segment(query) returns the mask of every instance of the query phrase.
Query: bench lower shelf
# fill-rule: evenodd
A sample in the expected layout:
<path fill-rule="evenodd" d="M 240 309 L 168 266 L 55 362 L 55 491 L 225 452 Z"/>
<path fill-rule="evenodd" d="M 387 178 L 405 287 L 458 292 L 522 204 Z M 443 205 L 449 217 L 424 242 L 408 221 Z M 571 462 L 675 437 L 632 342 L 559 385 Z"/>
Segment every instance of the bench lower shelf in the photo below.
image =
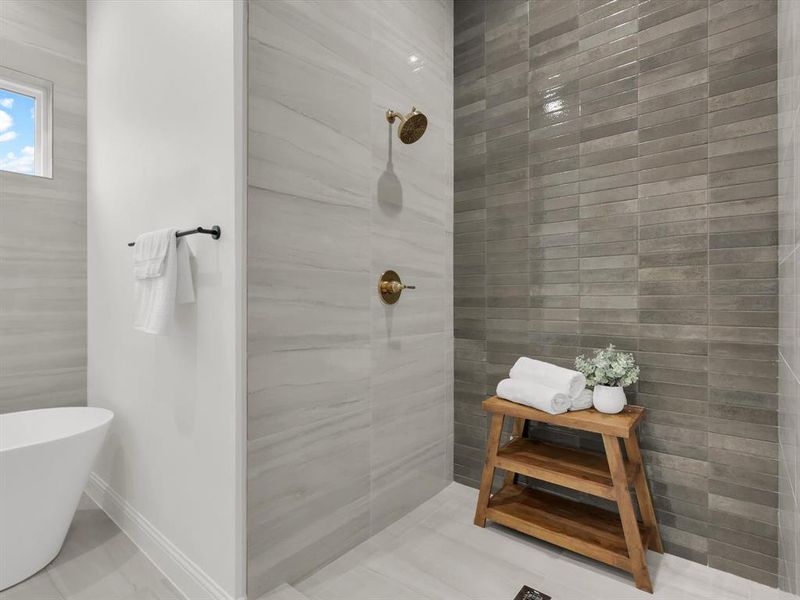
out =
<path fill-rule="evenodd" d="M 487 511 L 486 517 L 494 522 L 627 571 L 632 570 L 620 517 L 615 513 L 536 489 L 511 484 L 505 486 L 491 497 Z M 650 531 L 640 523 L 639 528 L 643 546 L 647 548 Z"/>

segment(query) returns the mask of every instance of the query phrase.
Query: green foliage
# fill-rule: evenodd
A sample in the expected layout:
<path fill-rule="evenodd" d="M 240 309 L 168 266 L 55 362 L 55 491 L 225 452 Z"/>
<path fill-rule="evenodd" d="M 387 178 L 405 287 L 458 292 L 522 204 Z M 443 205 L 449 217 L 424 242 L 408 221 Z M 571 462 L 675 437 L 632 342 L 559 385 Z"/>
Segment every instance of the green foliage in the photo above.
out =
<path fill-rule="evenodd" d="M 578 356 L 575 360 L 576 369 L 586 377 L 588 388 L 593 389 L 595 385 L 616 386 L 626 387 L 636 382 L 639 376 L 639 368 L 636 364 L 632 354 L 615 350 L 611 343 L 607 348 L 600 350 L 595 350 L 593 357 L 587 358 L 583 355 Z"/>

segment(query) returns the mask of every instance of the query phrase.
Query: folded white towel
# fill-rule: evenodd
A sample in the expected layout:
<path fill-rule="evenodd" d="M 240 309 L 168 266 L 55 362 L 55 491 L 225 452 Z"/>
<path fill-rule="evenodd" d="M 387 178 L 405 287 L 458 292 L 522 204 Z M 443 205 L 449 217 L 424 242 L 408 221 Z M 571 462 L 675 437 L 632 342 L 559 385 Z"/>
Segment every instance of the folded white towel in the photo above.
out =
<path fill-rule="evenodd" d="M 174 237 L 177 227 L 162 231 L 168 232 L 169 239 L 160 275 L 138 278 L 136 264 L 134 266 L 134 311 L 133 328 L 149 334 L 163 335 L 168 333 L 173 319 L 176 302 L 194 302 L 194 294 L 190 262 L 191 251 L 185 241 Z M 155 272 L 155 267 L 145 270 L 151 273 Z M 135 245 L 139 244 L 138 237 Z"/>
<path fill-rule="evenodd" d="M 525 357 L 520 357 L 508 373 L 512 379 L 529 380 L 554 389 L 572 398 L 576 398 L 586 386 L 585 376 L 578 372 L 541 361 Z"/>
<path fill-rule="evenodd" d="M 591 408 L 593 405 L 593 391 L 589 389 L 585 389 L 575 398 L 571 399 L 571 405 L 569 409 L 571 411 L 583 410 Z"/>
<path fill-rule="evenodd" d="M 176 228 L 170 228 L 141 234 L 136 238 L 133 253 L 134 275 L 135 279 L 146 279 L 160 277 L 164 271 L 165 263 L 170 246 L 174 244 Z"/>
<path fill-rule="evenodd" d="M 504 379 L 497 385 L 497 396 L 521 404 L 525 405 L 553 414 L 562 414 L 569 409 L 571 402 L 568 396 L 556 390 L 532 381 L 517 379 Z"/>

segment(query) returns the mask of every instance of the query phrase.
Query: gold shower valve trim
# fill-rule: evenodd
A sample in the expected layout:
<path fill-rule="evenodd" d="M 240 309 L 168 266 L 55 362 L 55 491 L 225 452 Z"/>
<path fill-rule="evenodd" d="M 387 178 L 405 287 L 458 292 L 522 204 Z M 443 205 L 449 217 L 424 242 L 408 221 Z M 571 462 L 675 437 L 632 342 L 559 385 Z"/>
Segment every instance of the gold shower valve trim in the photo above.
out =
<path fill-rule="evenodd" d="M 416 289 L 416 286 L 403 284 L 398 274 L 392 270 L 387 270 L 380 277 L 378 285 L 379 296 L 384 304 L 394 304 L 400 299 L 403 289 Z"/>

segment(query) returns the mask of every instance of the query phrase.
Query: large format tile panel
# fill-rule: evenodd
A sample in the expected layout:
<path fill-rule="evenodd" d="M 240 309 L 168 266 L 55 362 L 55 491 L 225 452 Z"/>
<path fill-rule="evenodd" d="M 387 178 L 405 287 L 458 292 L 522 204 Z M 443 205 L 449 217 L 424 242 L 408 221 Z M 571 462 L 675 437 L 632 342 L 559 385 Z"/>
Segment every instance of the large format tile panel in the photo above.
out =
<path fill-rule="evenodd" d="M 248 364 L 249 491 L 248 495 L 249 593 L 255 597 L 284 582 L 293 582 L 336 557 L 416 507 L 452 481 L 452 195 L 452 55 L 452 4 L 448 2 L 322 2 L 250 2 L 249 291 Z M 406 113 L 414 105 L 427 114 L 430 126 L 422 139 L 412 146 L 402 145 L 384 115 L 389 107 Z M 381 304 L 375 291 L 378 275 L 391 267 L 416 288 L 391 307 Z"/>
<path fill-rule="evenodd" d="M 363 316 L 369 309 L 369 257 L 360 250 L 369 242 L 370 140 L 361 116 L 369 110 L 369 63 L 357 51 L 369 42 L 370 9 L 353 4 L 349 20 L 323 4 L 255 2 L 250 7 L 249 74 L 248 321 L 248 591 L 257 596 L 280 583 L 295 579 L 369 536 L 369 323 Z"/>
<path fill-rule="evenodd" d="M 17 585 L 0 592 L 0 600 L 185 600 L 182 595 L 116 525 L 113 521 L 88 498 L 84 496 L 73 519 L 63 546 L 55 559 L 42 570 Z"/>
<path fill-rule="evenodd" d="M 0 412 L 86 404 L 86 15 L 84 2 L 67 0 L 60 2 L 10 0 L 0 5 L 0 54 L 3 66 L 53 82 L 53 178 L 43 178 L 0 171 L 0 318 Z"/>
<path fill-rule="evenodd" d="M 472 524 L 477 491 L 459 484 L 453 484 L 408 515 L 347 554 L 296 585 L 304 597 L 314 600 L 491 600 L 514 597 L 525 584 L 561 600 L 630 600 L 648 598 L 667 600 L 690 598 L 694 600 L 778 600 L 783 597 L 777 589 L 674 556 L 648 552 L 648 564 L 654 585 L 654 594 L 648 594 L 635 588 L 629 574 L 490 523 L 483 529 Z"/>

